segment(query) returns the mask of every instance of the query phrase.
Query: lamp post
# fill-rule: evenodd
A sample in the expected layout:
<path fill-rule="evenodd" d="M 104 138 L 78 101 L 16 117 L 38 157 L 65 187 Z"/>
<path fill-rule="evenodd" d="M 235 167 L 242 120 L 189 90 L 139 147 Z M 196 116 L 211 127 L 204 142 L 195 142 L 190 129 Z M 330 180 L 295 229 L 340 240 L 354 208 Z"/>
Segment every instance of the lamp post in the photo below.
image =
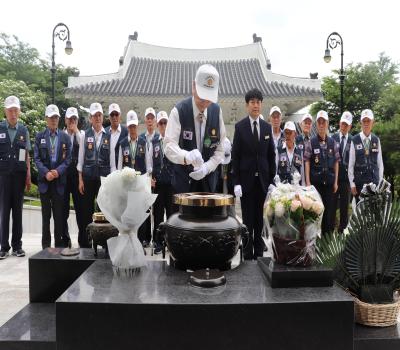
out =
<path fill-rule="evenodd" d="M 70 32 L 68 27 L 63 23 L 58 23 L 54 28 L 52 34 L 52 64 L 51 68 L 52 78 L 52 102 L 54 105 L 55 101 L 55 75 L 56 71 L 55 60 L 55 38 L 57 38 L 62 41 L 66 41 L 65 52 L 67 55 L 71 55 L 73 51 L 73 50 L 70 39 Z"/>
<path fill-rule="evenodd" d="M 332 32 L 328 37 L 326 43 L 326 48 L 324 57 L 324 61 L 328 64 L 331 60 L 330 48 L 331 49 L 335 49 L 339 44 L 341 47 L 341 65 L 339 77 L 340 83 L 340 108 L 341 114 L 343 113 L 344 105 L 344 96 L 343 92 L 345 76 L 343 66 L 343 40 L 340 34 L 336 32 Z"/>

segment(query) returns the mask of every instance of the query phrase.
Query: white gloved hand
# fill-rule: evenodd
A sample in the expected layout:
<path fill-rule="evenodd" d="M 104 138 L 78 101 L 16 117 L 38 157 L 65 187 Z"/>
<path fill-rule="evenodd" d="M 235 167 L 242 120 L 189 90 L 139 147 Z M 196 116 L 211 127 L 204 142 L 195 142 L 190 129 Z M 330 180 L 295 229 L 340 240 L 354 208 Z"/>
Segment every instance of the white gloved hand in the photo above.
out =
<path fill-rule="evenodd" d="M 235 185 L 234 188 L 234 192 L 235 196 L 240 198 L 241 196 L 242 198 L 242 189 L 241 185 Z"/>
<path fill-rule="evenodd" d="M 194 168 L 200 168 L 204 163 L 204 161 L 201 154 L 198 149 L 194 149 L 194 150 L 188 152 L 185 156 L 185 157 L 187 164 L 192 164 Z"/>
<path fill-rule="evenodd" d="M 197 180 L 197 181 L 203 179 L 207 174 L 208 176 L 208 169 L 206 164 L 204 162 L 199 168 L 195 168 L 195 171 L 191 172 L 189 175 L 192 179 Z"/>

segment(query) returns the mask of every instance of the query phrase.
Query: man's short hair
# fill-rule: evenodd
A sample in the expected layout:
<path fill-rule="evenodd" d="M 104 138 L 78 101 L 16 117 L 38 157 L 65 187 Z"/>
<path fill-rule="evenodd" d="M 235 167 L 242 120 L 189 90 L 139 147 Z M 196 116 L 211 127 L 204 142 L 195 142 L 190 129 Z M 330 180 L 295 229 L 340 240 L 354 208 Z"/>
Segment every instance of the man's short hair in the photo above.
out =
<path fill-rule="evenodd" d="M 263 101 L 263 97 L 262 93 L 259 89 L 255 88 L 251 90 L 250 90 L 246 93 L 245 98 L 246 103 L 249 103 L 250 100 L 255 99 L 261 101 Z"/>

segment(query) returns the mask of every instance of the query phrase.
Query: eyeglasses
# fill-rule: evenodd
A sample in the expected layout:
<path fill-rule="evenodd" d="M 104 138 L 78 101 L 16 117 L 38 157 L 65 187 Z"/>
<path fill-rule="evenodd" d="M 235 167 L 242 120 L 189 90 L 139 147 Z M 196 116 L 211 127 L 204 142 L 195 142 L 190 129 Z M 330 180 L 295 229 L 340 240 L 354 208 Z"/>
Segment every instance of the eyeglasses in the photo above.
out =
<path fill-rule="evenodd" d="M 167 122 L 165 121 L 161 121 L 157 124 L 162 125 L 167 125 Z"/>

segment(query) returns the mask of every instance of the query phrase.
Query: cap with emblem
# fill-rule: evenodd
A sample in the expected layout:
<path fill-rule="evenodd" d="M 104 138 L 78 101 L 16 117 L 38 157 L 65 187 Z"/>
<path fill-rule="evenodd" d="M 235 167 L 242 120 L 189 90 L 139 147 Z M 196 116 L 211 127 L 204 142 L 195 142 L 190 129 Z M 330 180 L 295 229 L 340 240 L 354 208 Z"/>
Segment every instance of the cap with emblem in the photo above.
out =
<path fill-rule="evenodd" d="M 273 113 L 276 112 L 278 112 L 281 116 L 282 114 L 282 113 L 279 107 L 277 106 L 273 106 L 270 110 L 269 114 L 271 117 Z"/>
<path fill-rule="evenodd" d="M 303 115 L 301 121 L 302 122 L 308 119 L 311 120 L 312 123 L 313 119 L 311 115 L 312 114 L 307 113 Z"/>
<path fill-rule="evenodd" d="M 90 105 L 90 114 L 93 115 L 97 113 L 97 112 L 101 112 L 99 113 L 103 114 L 103 109 L 101 104 L 96 102 L 95 102 Z"/>
<path fill-rule="evenodd" d="M 12 108 L 16 108 L 20 109 L 20 100 L 15 96 L 9 96 L 5 99 L 4 104 L 5 108 L 8 109 Z"/>
<path fill-rule="evenodd" d="M 196 73 L 195 80 L 196 91 L 199 98 L 205 100 L 210 101 L 217 104 L 218 98 L 219 78 L 219 74 L 215 67 L 209 64 L 204 64 L 198 68 Z"/>
<path fill-rule="evenodd" d="M 65 117 L 66 118 L 68 119 L 74 116 L 78 118 L 79 118 L 78 111 L 75 107 L 69 107 L 66 112 Z"/>
<path fill-rule="evenodd" d="M 366 109 L 361 112 L 361 116 L 360 120 L 363 121 L 363 119 L 367 118 L 371 120 L 374 120 L 374 115 L 372 111 L 373 110 L 367 109 Z"/>
<path fill-rule="evenodd" d="M 284 130 L 296 131 L 296 128 L 294 122 L 290 121 L 287 121 L 284 126 Z"/>
<path fill-rule="evenodd" d="M 345 113 L 344 111 L 341 117 L 340 122 L 340 123 L 344 122 L 345 123 L 348 125 L 351 125 L 352 124 L 353 116 L 349 111 L 345 111 Z"/>
<path fill-rule="evenodd" d="M 316 120 L 318 121 L 318 119 L 322 118 L 327 121 L 329 121 L 328 113 L 326 111 L 322 110 L 320 110 L 317 114 Z"/>
<path fill-rule="evenodd" d="M 109 105 L 109 109 L 108 110 L 109 116 L 112 112 L 116 112 L 120 114 L 121 112 L 120 106 L 118 104 L 114 103 L 113 103 Z"/>
<path fill-rule="evenodd" d="M 168 121 L 168 114 L 164 111 L 160 111 L 157 115 L 157 123 L 158 123 L 163 119 Z"/>
<path fill-rule="evenodd" d="M 137 115 L 135 111 L 133 110 L 129 110 L 131 111 L 128 111 L 126 119 L 127 121 L 127 126 L 129 127 L 131 125 L 135 125 L 137 126 L 139 124 Z"/>
<path fill-rule="evenodd" d="M 51 104 L 46 107 L 45 114 L 46 117 L 50 118 L 54 116 L 56 116 L 60 117 L 59 109 L 56 105 L 52 104 Z"/>
<path fill-rule="evenodd" d="M 151 107 L 150 107 L 146 109 L 145 112 L 145 117 L 146 117 L 151 114 L 152 115 L 155 117 L 156 117 L 156 113 L 154 109 Z"/>

